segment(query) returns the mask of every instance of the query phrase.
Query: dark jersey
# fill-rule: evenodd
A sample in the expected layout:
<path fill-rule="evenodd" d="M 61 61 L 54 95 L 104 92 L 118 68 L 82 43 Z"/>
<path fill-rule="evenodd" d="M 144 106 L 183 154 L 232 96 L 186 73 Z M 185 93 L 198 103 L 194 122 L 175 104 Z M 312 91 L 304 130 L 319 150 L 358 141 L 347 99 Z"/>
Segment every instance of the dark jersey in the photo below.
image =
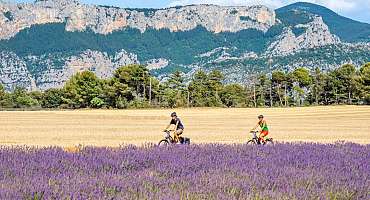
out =
<path fill-rule="evenodd" d="M 184 129 L 184 127 L 180 119 L 178 118 L 174 119 L 173 118 L 170 122 L 171 126 L 172 124 L 176 125 L 178 121 L 178 123 L 177 130 L 182 129 Z"/>

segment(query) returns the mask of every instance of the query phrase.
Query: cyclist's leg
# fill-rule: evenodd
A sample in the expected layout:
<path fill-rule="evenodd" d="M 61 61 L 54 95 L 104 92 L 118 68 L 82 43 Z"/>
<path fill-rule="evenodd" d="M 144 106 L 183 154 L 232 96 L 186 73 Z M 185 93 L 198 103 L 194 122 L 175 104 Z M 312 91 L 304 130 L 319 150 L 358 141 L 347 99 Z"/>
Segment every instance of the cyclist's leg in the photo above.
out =
<path fill-rule="evenodd" d="M 175 134 L 174 138 L 176 142 L 179 142 L 179 138 L 182 133 L 183 133 L 183 129 L 179 129 L 175 131 L 174 136 Z"/>
<path fill-rule="evenodd" d="M 264 138 L 268 135 L 268 131 L 264 130 L 262 131 L 261 132 L 259 137 L 261 142 L 265 143 L 265 139 Z"/>

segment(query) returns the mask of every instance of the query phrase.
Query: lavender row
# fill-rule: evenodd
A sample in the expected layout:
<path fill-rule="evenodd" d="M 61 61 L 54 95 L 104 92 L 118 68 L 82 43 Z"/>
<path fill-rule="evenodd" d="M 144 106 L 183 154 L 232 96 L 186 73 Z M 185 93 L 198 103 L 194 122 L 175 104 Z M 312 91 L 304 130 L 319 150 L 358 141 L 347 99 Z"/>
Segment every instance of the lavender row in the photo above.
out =
<path fill-rule="evenodd" d="M 346 144 L 342 143 L 332 144 L 315 144 L 303 143 L 301 144 L 277 144 L 273 146 L 223 145 L 204 145 L 176 146 L 165 148 L 150 146 L 140 148 L 131 146 L 116 149 L 88 147 L 77 153 L 68 153 L 59 148 L 36 149 L 25 147 L 0 147 L 0 199 L 370 199 L 370 145 Z"/>

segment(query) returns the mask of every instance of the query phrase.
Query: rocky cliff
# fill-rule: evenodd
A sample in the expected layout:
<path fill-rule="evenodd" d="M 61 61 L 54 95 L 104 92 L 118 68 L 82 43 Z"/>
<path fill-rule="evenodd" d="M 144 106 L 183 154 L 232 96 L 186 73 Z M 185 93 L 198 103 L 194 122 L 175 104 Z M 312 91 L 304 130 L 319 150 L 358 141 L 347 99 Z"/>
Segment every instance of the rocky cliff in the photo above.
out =
<path fill-rule="evenodd" d="M 324 22 L 321 17 L 314 16 L 312 22 L 305 24 L 299 24 L 293 27 L 296 28 L 300 28 L 304 30 L 302 34 L 297 36 L 292 32 L 292 27 L 286 27 L 281 35 L 277 36 L 276 40 L 270 44 L 267 52 L 273 55 L 285 55 L 293 53 L 303 49 L 307 49 L 314 48 L 327 45 L 340 44 L 340 39 L 336 36 L 331 33 L 328 27 Z"/>
<path fill-rule="evenodd" d="M 108 34 L 129 27 L 138 29 L 142 32 L 149 28 L 156 29 L 168 29 L 173 32 L 190 30 L 200 26 L 204 27 L 209 31 L 216 33 L 223 32 L 236 32 L 245 29 L 251 28 L 266 31 L 275 24 L 275 13 L 266 7 L 262 6 L 242 7 L 223 7 L 212 5 L 198 5 L 156 10 L 147 10 L 143 11 L 82 4 L 74 0 L 39 0 L 32 4 L 0 4 L 0 25 L 2 28 L 0 31 L 0 39 L 8 39 L 12 37 L 22 30 L 36 24 L 55 23 L 66 23 L 66 30 L 71 31 L 82 31 L 91 30 L 96 33 L 103 34 Z"/>
<path fill-rule="evenodd" d="M 0 52 L 0 79 L 3 85 L 9 90 L 13 89 L 16 86 L 27 88 L 29 90 L 35 90 L 39 89 L 44 90 L 50 88 L 57 88 L 62 87 L 65 82 L 75 73 L 87 70 L 92 71 L 100 78 L 104 78 L 111 77 L 113 73 L 118 67 L 138 63 L 137 56 L 123 50 L 111 56 L 104 52 L 87 50 L 79 54 L 66 57 L 62 55 L 27 56 L 22 58 L 11 52 Z M 58 66 L 55 62 L 61 62 L 63 66 Z M 33 70 L 30 66 L 37 66 L 37 68 Z"/>
<path fill-rule="evenodd" d="M 39 0 L 33 3 L 22 3 L 16 4 L 0 3 L 0 82 L 10 91 L 17 85 L 31 90 L 61 87 L 76 72 L 87 70 L 93 71 L 101 78 L 110 77 L 115 69 L 128 64 L 139 63 L 147 65 L 153 74 L 160 78 L 176 70 L 181 70 L 189 76 L 197 69 L 211 70 L 218 69 L 225 73 L 229 82 L 243 82 L 251 74 L 274 69 L 288 69 L 304 65 L 308 67 L 320 67 L 325 70 L 344 63 L 349 62 L 359 65 L 370 60 L 370 36 L 366 39 L 370 26 L 362 25 L 359 41 L 347 42 L 348 34 L 335 27 L 335 15 L 320 8 L 320 12 L 315 12 L 316 7 L 312 4 L 309 11 L 306 4 L 302 10 L 301 5 L 289 6 L 276 12 L 264 6 L 236 7 L 226 7 L 211 5 L 195 5 L 162 9 L 127 9 L 83 4 L 74 0 Z M 351 22 L 346 21 L 349 27 L 355 27 Z"/>

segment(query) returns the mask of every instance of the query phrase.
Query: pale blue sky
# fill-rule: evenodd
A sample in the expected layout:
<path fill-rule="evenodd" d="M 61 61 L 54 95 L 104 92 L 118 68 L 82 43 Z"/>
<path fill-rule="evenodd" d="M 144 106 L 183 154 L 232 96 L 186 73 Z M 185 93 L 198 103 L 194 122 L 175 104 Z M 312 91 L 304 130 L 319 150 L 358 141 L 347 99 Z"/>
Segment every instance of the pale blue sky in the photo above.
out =
<path fill-rule="evenodd" d="M 80 0 L 81 2 L 94 4 L 105 5 L 113 5 L 118 7 L 143 8 L 160 8 L 179 5 L 196 4 L 200 4 L 204 3 L 221 5 L 254 5 L 259 4 L 266 5 L 272 8 L 278 8 L 295 2 L 302 1 L 310 2 L 322 5 L 327 7 L 344 16 L 360 21 L 370 23 L 370 0 L 297 0 L 233 0 Z M 32 2 L 35 0 L 14 0 L 20 2 Z"/>

